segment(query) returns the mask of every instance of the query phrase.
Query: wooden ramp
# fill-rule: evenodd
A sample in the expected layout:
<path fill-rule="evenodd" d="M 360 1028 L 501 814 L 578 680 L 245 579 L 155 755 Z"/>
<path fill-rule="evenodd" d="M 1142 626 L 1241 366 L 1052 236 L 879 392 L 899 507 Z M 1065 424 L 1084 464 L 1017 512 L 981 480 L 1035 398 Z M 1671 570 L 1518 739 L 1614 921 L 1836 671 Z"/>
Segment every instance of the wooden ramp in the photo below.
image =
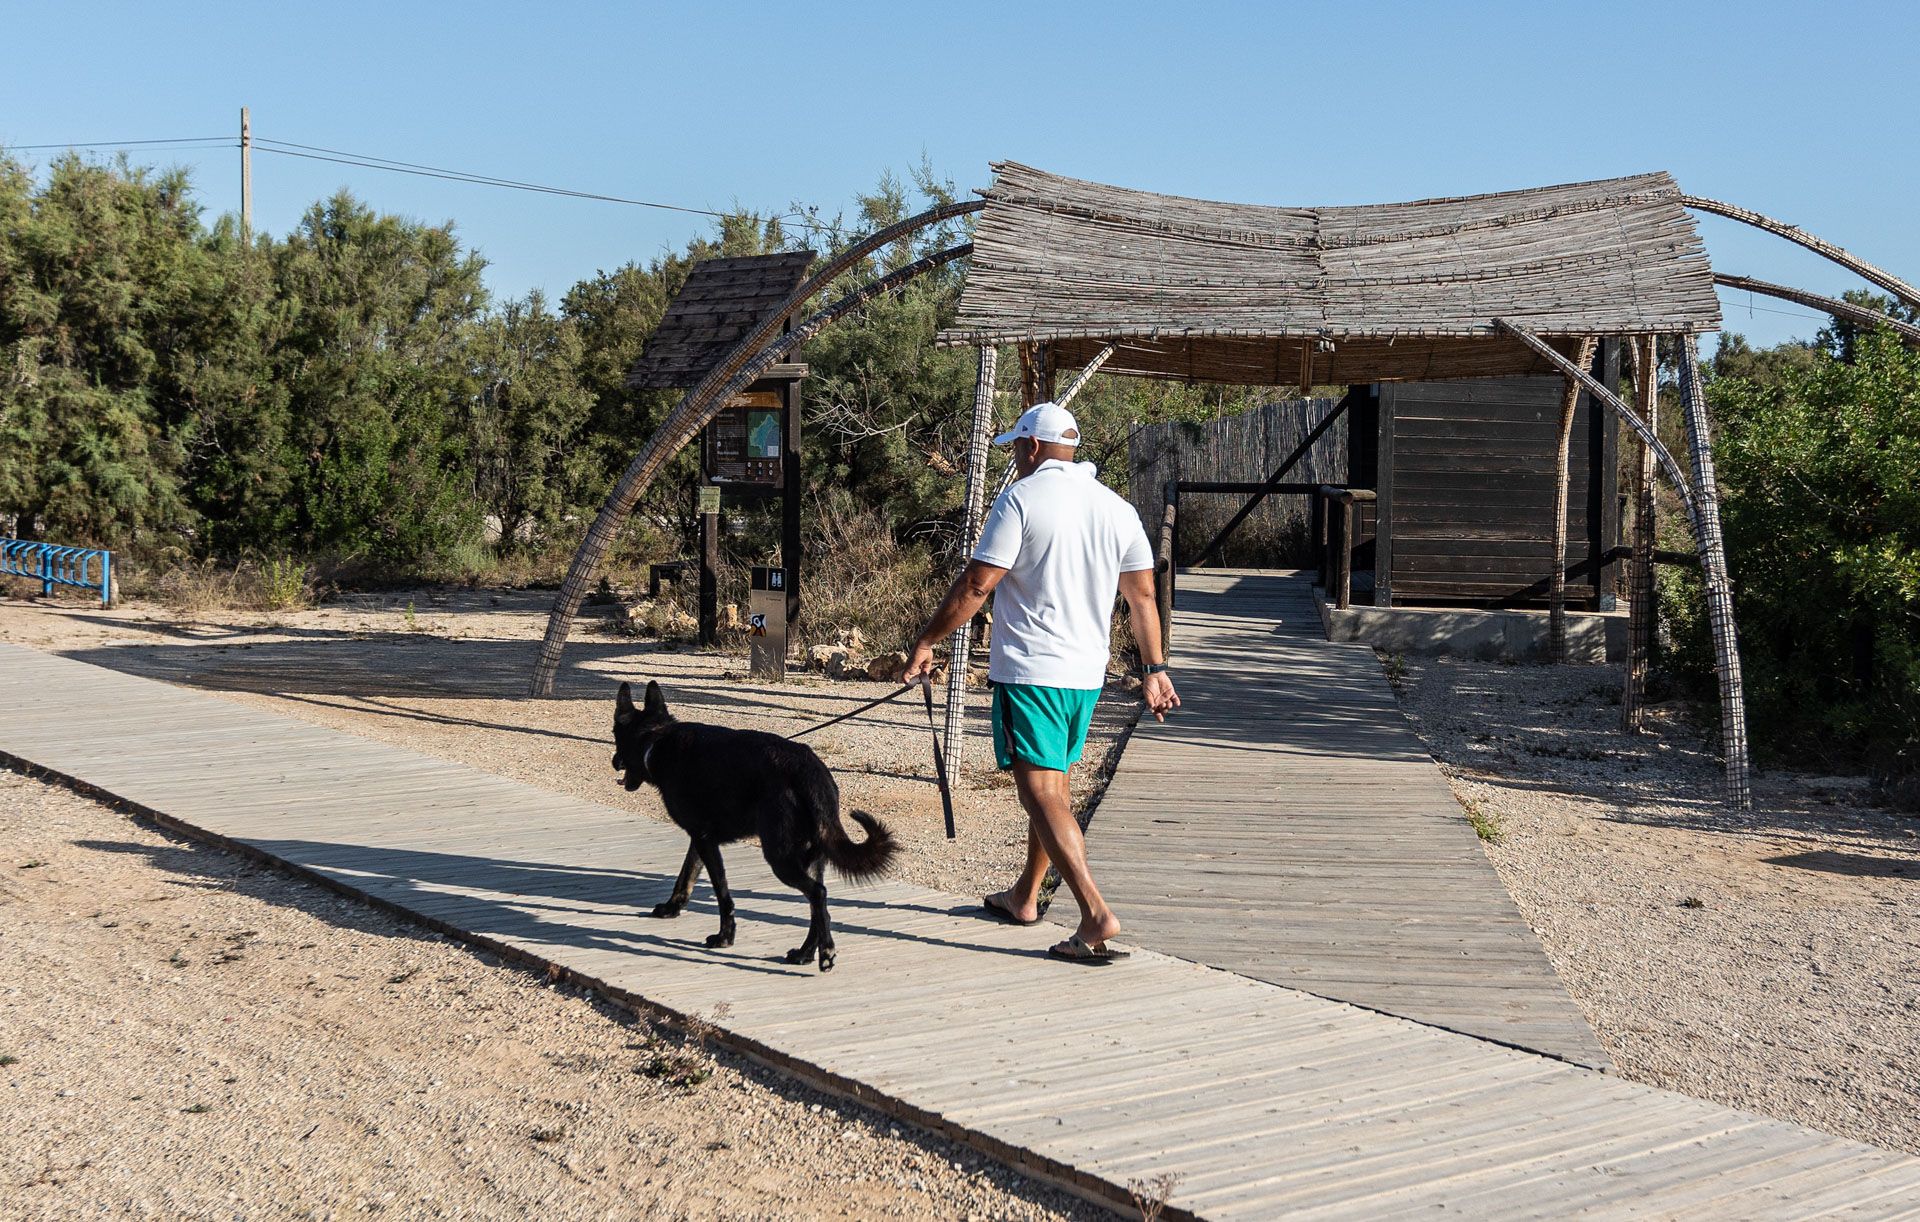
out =
<path fill-rule="evenodd" d="M 1172 660 L 1184 707 L 1165 725 L 1143 719 L 1088 830 L 1096 874 L 1134 940 L 1164 952 L 1429 1024 L 1603 1068 L 1606 1055 L 1482 850 L 1447 783 L 1405 719 L 1370 648 L 1326 642 L 1305 574 L 1204 570 L 1179 577 Z"/>
<path fill-rule="evenodd" d="M 876 885 L 835 896 L 841 967 L 824 977 L 776 960 L 803 935 L 805 908 L 745 849 L 729 858 L 742 906 L 738 945 L 722 952 L 700 946 L 716 921 L 705 889 L 677 923 L 636 915 L 665 891 L 683 845 L 670 829 L 636 816 L 186 690 L 10 646 L 0 646 L 0 752 L 124 801 L 197 834 L 246 848 L 478 942 L 561 968 L 611 994 L 686 1014 L 727 1009 L 718 1026 L 734 1045 L 1107 1201 L 1122 1200 L 1127 1179 L 1177 1172 L 1176 1209 L 1215 1218 L 1391 1218 L 1451 1211 L 1471 1217 L 1663 1216 L 1800 1218 L 1831 1209 L 1856 1217 L 1894 1217 L 1920 1210 L 1920 1160 L 1618 1080 L 1564 1063 L 1146 951 L 1110 969 L 1050 963 L 1038 953 L 1051 934 L 967 918 L 953 898 L 911 886 Z"/>

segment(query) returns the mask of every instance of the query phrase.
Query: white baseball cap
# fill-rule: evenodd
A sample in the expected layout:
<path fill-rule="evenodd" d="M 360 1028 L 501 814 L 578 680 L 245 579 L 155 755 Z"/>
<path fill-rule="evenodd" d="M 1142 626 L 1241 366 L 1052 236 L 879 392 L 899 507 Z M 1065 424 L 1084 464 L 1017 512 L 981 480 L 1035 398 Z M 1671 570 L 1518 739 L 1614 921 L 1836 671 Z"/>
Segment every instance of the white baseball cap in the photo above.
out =
<path fill-rule="evenodd" d="M 1020 416 L 1013 428 L 993 439 L 996 445 L 1006 445 L 1019 438 L 1030 438 L 1040 441 L 1076 446 L 1080 443 L 1081 435 L 1074 417 L 1067 409 L 1053 402 L 1043 402 L 1028 409 Z"/>

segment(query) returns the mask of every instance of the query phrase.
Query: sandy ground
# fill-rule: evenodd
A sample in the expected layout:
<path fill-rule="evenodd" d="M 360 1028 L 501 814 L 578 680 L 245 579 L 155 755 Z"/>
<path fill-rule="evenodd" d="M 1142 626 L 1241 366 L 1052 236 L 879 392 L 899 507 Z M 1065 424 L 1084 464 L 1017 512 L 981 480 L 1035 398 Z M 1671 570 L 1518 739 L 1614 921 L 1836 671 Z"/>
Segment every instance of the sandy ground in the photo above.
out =
<path fill-rule="evenodd" d="M 0 778 L 0 1111 L 0 1215 L 9 1218 L 133 1217 L 800 1218 L 1046 1219 L 1108 1215 L 965 1150 L 686 1039 L 609 1005 L 233 855 L 171 838 L 98 804 L 12 772 Z"/>
<path fill-rule="evenodd" d="M 1653 709 L 1649 733 L 1629 738 L 1618 731 L 1618 667 L 1519 667 L 1451 660 L 1405 659 L 1397 685 L 1402 705 L 1466 805 L 1497 824 L 1501 838 L 1486 850 L 1624 1077 L 1791 1120 L 1860 1140 L 1920 1153 L 1920 819 L 1866 805 L 1858 780 L 1772 772 L 1756 777 L 1754 810 L 1735 812 L 1720 804 L 1721 767 L 1675 706 Z"/>

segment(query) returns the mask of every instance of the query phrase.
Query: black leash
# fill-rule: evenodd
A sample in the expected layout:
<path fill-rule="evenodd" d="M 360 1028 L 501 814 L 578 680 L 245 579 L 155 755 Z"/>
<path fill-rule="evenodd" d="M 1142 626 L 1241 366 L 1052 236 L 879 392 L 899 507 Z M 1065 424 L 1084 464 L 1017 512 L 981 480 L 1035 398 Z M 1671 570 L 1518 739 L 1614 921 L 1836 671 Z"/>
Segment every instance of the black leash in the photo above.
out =
<path fill-rule="evenodd" d="M 946 836 L 950 841 L 956 838 L 955 819 L 948 778 L 939 732 L 935 726 L 931 693 L 932 684 L 928 682 L 921 684 L 933 747 L 933 753 L 944 812 Z"/>
<path fill-rule="evenodd" d="M 949 840 L 956 839 L 957 833 L 949 780 L 939 733 L 934 719 L 931 682 L 923 683 L 906 683 L 896 691 L 857 707 L 850 711 L 785 737 L 789 740 L 796 740 L 820 730 L 845 721 L 898 698 L 918 686 L 922 691 L 933 748 L 933 755 L 944 812 L 946 836 Z"/>

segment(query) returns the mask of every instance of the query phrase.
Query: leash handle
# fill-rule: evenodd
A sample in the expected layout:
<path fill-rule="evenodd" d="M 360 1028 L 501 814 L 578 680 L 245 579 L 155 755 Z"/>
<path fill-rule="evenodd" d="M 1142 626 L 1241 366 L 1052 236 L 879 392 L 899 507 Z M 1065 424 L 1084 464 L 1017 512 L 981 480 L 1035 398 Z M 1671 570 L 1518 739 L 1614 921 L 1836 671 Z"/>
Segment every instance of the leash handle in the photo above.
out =
<path fill-rule="evenodd" d="M 947 770 L 939 732 L 935 724 L 930 681 L 920 683 L 933 746 L 933 753 L 945 821 L 946 838 L 953 841 L 957 836 L 955 818 Z"/>

